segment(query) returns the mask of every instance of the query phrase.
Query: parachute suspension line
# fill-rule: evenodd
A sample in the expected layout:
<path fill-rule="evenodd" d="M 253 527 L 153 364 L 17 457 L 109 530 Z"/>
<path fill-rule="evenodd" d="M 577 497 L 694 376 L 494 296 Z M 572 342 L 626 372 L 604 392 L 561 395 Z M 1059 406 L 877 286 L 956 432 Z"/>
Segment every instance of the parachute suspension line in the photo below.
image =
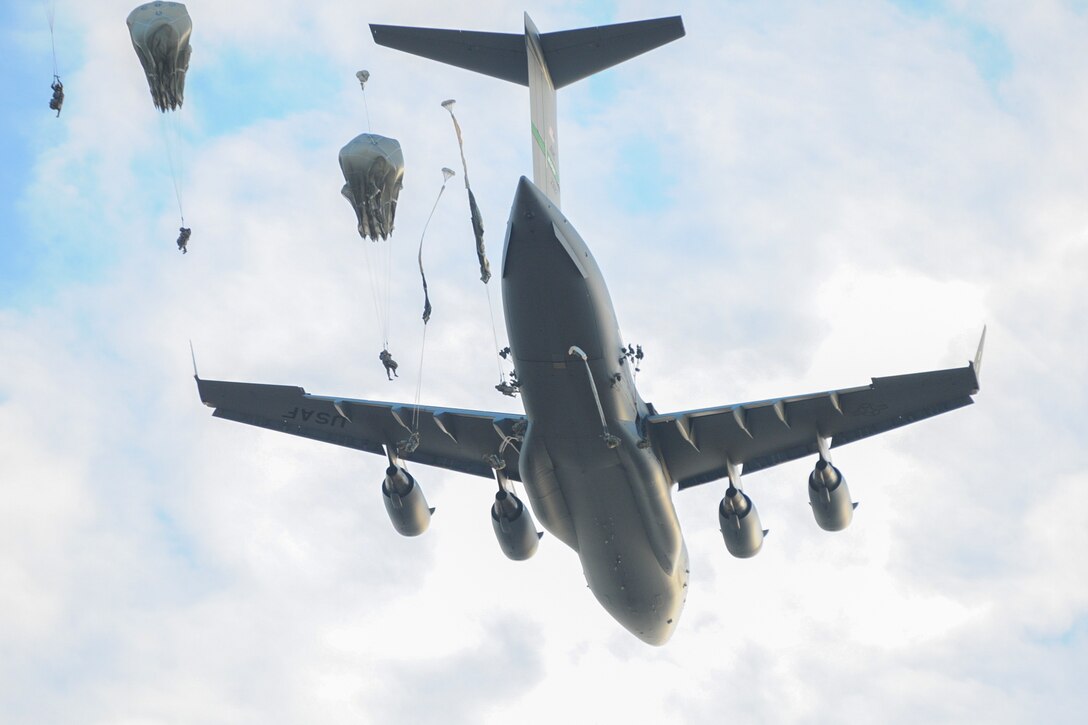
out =
<path fill-rule="evenodd" d="M 384 323 L 384 336 L 388 339 L 390 332 L 391 297 L 392 283 L 392 258 L 393 244 L 387 240 L 378 244 L 382 247 L 384 268 L 382 283 L 385 297 L 383 305 Z"/>
<path fill-rule="evenodd" d="M 170 171 L 182 226 L 185 227 L 184 214 L 179 179 L 180 157 L 175 160 L 176 153 L 177 129 L 175 125 L 171 129 L 170 125 L 173 121 L 165 113 L 160 115 L 160 127 L 163 137 Z"/>
<path fill-rule="evenodd" d="M 51 40 L 53 67 L 53 75 L 55 80 L 59 79 L 59 73 L 56 54 L 54 33 L 55 17 L 55 2 L 49 1 L 43 3 L 46 12 Z"/>
<path fill-rule="evenodd" d="M 170 114 L 165 114 L 170 132 L 172 136 L 172 150 L 173 158 L 171 163 L 172 172 L 176 169 L 174 176 L 175 194 L 184 227 L 184 215 L 182 207 L 182 195 L 181 191 L 185 177 L 185 156 L 182 152 L 182 139 L 179 116 L 181 112 L 180 106 L 179 109 Z"/>
<path fill-rule="evenodd" d="M 370 246 L 376 243 L 363 240 L 364 253 L 369 281 L 369 285 L 376 322 L 382 337 L 382 347 L 387 350 L 389 343 L 389 333 L 387 317 L 383 308 L 384 295 L 379 287 L 381 275 L 378 269 L 382 255 L 380 250 L 371 251 Z"/>

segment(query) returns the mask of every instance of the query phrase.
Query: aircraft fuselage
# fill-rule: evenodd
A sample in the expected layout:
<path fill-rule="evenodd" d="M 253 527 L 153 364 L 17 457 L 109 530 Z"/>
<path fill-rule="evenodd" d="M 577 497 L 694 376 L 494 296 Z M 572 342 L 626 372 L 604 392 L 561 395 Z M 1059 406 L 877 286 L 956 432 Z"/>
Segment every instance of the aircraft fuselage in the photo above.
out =
<path fill-rule="evenodd" d="M 671 482 L 659 457 L 643 439 L 640 422 L 651 412 L 637 392 L 630 366 L 624 359 L 617 320 L 602 274 L 583 240 L 557 208 L 528 179 L 520 179 L 509 219 L 502 266 L 503 299 L 509 339 L 528 421 L 518 470 L 533 508 L 545 529 L 578 552 L 589 587 L 606 610 L 627 629 L 650 644 L 662 644 L 669 639 L 684 604 L 688 573 L 688 556 L 670 495 Z"/>

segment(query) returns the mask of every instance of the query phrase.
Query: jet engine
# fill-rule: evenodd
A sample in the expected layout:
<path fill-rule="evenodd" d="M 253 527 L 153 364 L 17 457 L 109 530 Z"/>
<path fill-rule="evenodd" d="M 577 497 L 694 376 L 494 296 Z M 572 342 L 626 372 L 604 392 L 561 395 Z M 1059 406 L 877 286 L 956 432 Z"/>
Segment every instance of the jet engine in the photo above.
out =
<path fill-rule="evenodd" d="M 757 510 L 749 497 L 731 484 L 721 502 L 718 509 L 720 527 L 727 549 L 732 556 L 739 558 L 749 558 L 755 556 L 761 549 L 766 531 L 762 529 L 760 520 Z"/>
<path fill-rule="evenodd" d="M 839 531 L 844 529 L 851 523 L 853 511 L 857 504 L 851 502 L 849 491 L 844 478 L 839 470 L 821 457 L 809 477 L 808 491 L 814 517 L 818 525 L 826 531 Z"/>
<path fill-rule="evenodd" d="M 387 468 L 382 490 L 385 506 L 391 521 L 397 532 L 405 536 L 418 536 L 428 528 L 434 509 L 428 507 L 424 494 L 414 478 L 405 469 L 392 465 Z"/>
<path fill-rule="evenodd" d="M 495 501 L 491 509 L 492 524 L 501 549 L 509 559 L 519 561 L 528 559 L 534 555 L 537 549 L 539 540 L 543 534 L 536 531 L 535 524 L 528 509 L 516 495 L 505 490 L 498 490 Z"/>

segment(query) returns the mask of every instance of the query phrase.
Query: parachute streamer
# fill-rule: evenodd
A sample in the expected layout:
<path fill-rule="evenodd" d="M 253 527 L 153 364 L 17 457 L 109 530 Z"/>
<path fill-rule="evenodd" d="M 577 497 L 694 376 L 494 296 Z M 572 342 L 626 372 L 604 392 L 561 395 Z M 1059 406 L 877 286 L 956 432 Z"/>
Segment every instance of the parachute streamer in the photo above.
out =
<path fill-rule="evenodd" d="M 183 105 L 185 80 L 192 51 L 189 42 L 192 30 L 192 23 L 184 3 L 155 1 L 138 6 L 129 14 L 127 21 L 133 46 L 145 71 L 154 106 L 161 111 L 174 110 Z"/>
<path fill-rule="evenodd" d="M 428 293 L 428 287 L 423 265 L 422 256 L 422 251 L 425 235 L 438 203 L 449 179 L 456 175 L 451 169 L 444 167 L 441 169 L 443 176 L 443 182 L 435 202 L 424 226 L 420 241 L 418 256 L 418 261 L 424 294 L 424 307 L 422 318 L 425 325 L 428 323 L 431 315 L 432 309 Z"/>
<path fill-rule="evenodd" d="M 419 363 L 411 434 L 405 444 L 405 452 L 409 453 L 415 450 L 420 441 L 419 422 L 419 414 L 421 395 L 427 327 L 432 310 L 428 294 L 428 288 L 422 260 L 422 248 L 427 229 L 443 193 L 447 183 L 456 173 L 444 166 L 441 170 L 443 181 L 435 202 L 424 226 L 419 245 L 418 260 L 424 294 L 424 307 L 422 318 L 424 325 L 421 343 L 420 361 Z"/>
<path fill-rule="evenodd" d="M 467 164 L 464 153 L 462 132 L 453 110 L 455 100 L 450 99 L 442 102 L 442 106 L 450 113 L 458 142 L 463 166 L 465 186 L 468 194 L 471 221 L 476 241 L 476 251 L 480 267 L 481 281 L 487 285 L 491 277 L 490 266 L 486 256 L 484 241 L 484 229 L 482 216 L 474 195 L 471 189 L 467 169 Z"/>

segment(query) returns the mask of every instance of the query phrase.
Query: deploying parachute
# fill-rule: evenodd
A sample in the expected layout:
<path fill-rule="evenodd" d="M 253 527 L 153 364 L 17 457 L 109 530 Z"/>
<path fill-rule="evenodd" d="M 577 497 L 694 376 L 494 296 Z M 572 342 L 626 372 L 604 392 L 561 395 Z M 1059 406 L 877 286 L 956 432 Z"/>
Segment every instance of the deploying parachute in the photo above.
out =
<path fill-rule="evenodd" d="M 387 239 L 393 232 L 397 200 L 403 184 L 404 160 L 399 141 L 375 134 L 366 133 L 358 136 L 342 148 L 339 154 L 339 161 L 345 181 L 342 194 L 353 207 L 357 216 L 359 236 L 375 241 Z"/>
<path fill-rule="evenodd" d="M 162 111 L 175 110 L 183 104 L 185 79 L 191 53 L 189 42 L 193 24 L 183 3 L 158 1 L 140 5 L 129 14 L 127 21 L 133 45 L 144 69 L 155 107 Z"/>
<path fill-rule="evenodd" d="M 465 185 L 467 192 L 470 211 L 470 218 L 476 243 L 476 249 L 478 260 L 480 266 L 481 280 L 484 284 L 488 283 L 491 277 L 490 265 L 486 256 L 483 221 L 481 213 L 470 185 L 467 169 L 467 163 L 464 153 L 464 144 L 460 126 L 453 111 L 455 99 L 447 99 L 440 104 L 449 112 L 454 126 L 463 166 Z"/>
<path fill-rule="evenodd" d="M 500 382 L 494 388 L 506 396 L 514 397 L 520 391 L 520 384 L 517 380 L 516 372 L 512 371 L 508 383 L 499 358 L 504 359 L 509 352 L 509 347 L 500 352 L 493 305 L 488 284 L 492 276 L 485 248 L 483 218 L 469 181 L 462 132 L 453 109 L 456 102 L 453 98 L 442 102 L 441 106 L 449 112 L 454 128 L 458 144 L 464 172 L 464 181 L 467 192 L 470 214 L 470 219 L 476 244 L 476 251 L 480 272 L 480 279 L 484 284 L 487 295 Z"/>
<path fill-rule="evenodd" d="M 432 311 L 432 307 L 429 298 L 427 282 L 424 269 L 422 253 L 424 240 L 427 229 L 443 193 L 449 179 L 456 175 L 450 168 L 443 167 L 441 170 L 443 177 L 443 182 L 435 202 L 425 224 L 421 235 L 417 260 L 419 265 L 424 295 L 424 307 L 422 315 L 422 319 L 425 325 L 429 322 Z"/>

